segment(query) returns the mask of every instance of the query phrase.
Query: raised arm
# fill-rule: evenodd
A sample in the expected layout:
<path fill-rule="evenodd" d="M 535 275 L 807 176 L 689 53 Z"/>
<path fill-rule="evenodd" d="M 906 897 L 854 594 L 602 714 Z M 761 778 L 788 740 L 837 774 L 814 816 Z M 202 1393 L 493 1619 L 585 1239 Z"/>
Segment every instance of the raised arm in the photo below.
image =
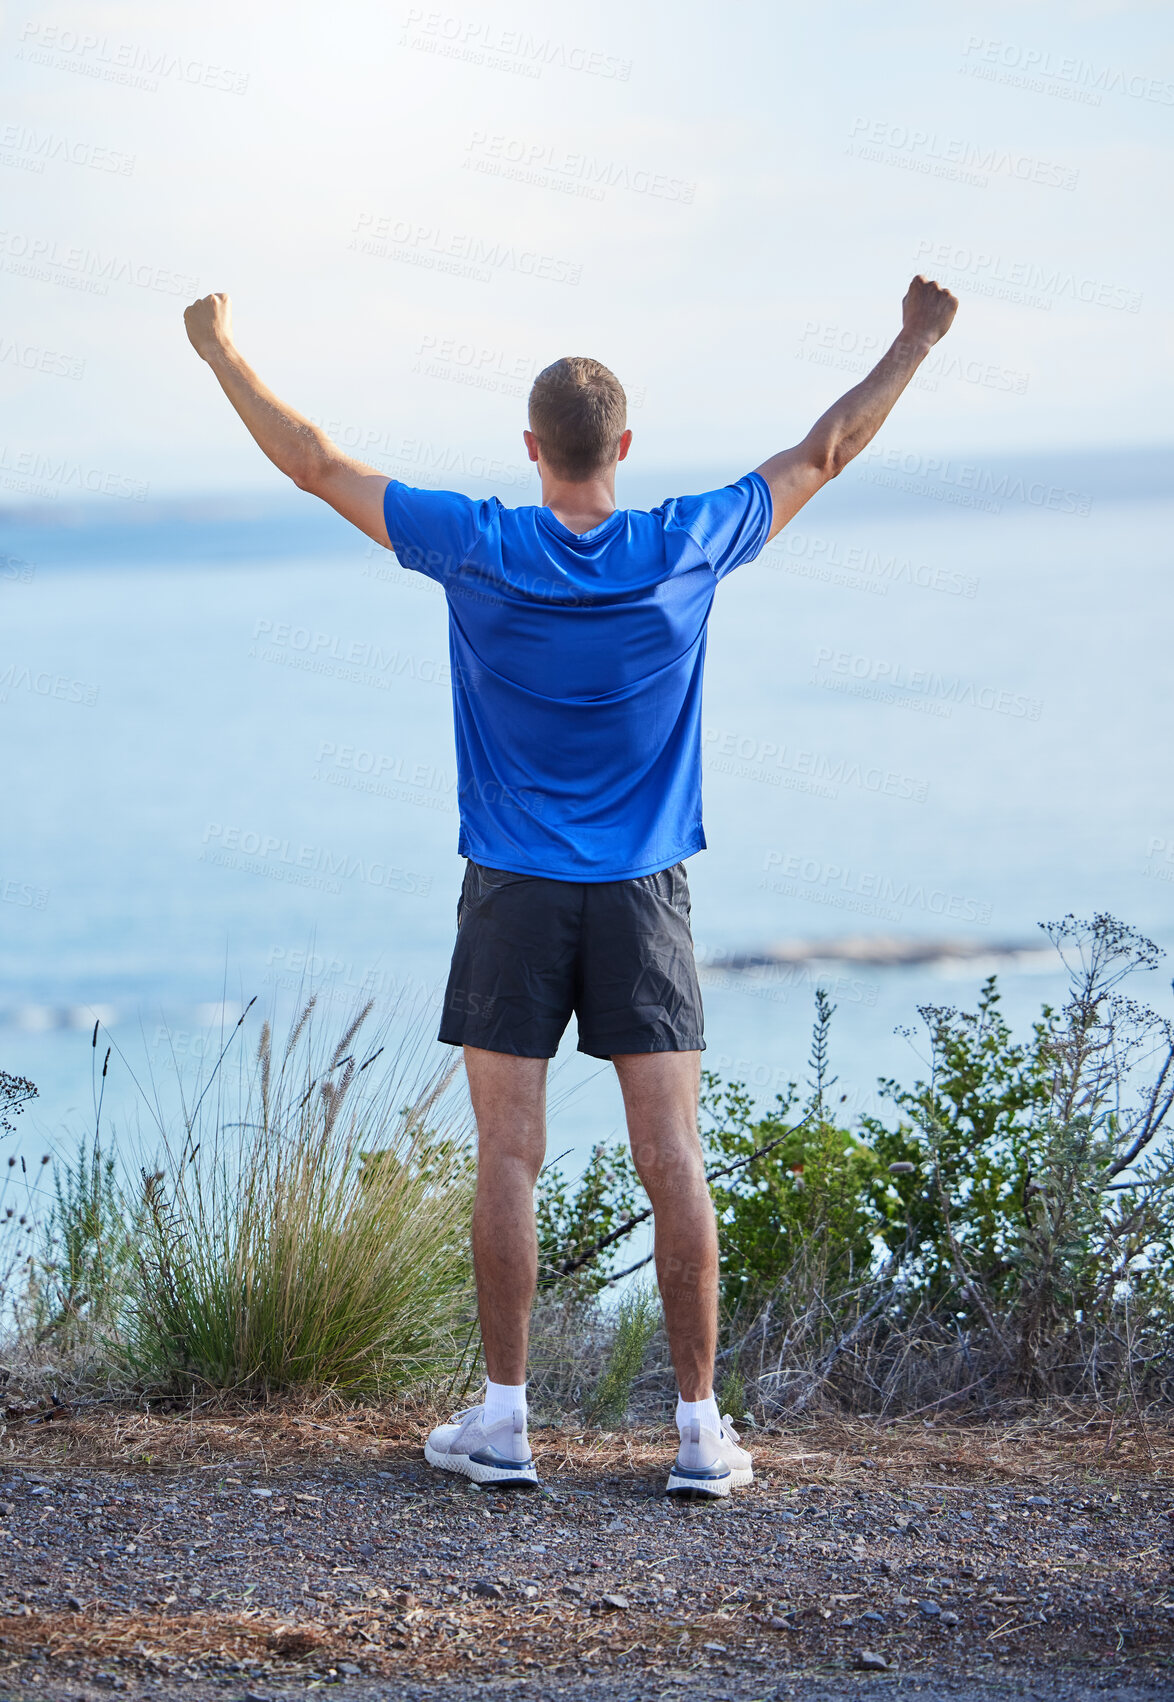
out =
<path fill-rule="evenodd" d="M 913 279 L 903 302 L 903 330 L 878 364 L 861 382 L 840 398 L 816 423 L 801 443 L 768 459 L 757 470 L 770 486 L 773 504 L 772 537 L 790 521 L 806 502 L 871 442 L 931 347 L 948 331 L 959 303 L 947 289 L 919 275 Z"/>
<path fill-rule="evenodd" d="M 343 454 L 320 429 L 278 399 L 262 382 L 236 349 L 232 339 L 230 301 L 226 294 L 215 294 L 200 299 L 184 310 L 185 329 L 194 348 L 210 366 L 231 404 L 264 454 L 301 489 L 318 496 L 377 543 L 390 548 L 382 504 L 389 476 Z"/>

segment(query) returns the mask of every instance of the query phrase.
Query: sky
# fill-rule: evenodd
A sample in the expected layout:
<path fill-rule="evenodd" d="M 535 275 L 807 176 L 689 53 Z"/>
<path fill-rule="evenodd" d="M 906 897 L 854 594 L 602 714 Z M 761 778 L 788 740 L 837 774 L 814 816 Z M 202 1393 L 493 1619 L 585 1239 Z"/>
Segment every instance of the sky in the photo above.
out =
<path fill-rule="evenodd" d="M 950 284 L 962 302 L 955 326 L 888 428 L 887 442 L 915 454 L 1085 451 L 1169 441 L 1171 221 L 1161 214 L 1171 176 L 1174 53 L 1162 4 L 777 4 L 634 6 L 617 0 L 422 4 L 86 4 L 12 0 L 0 26 L 0 504 L 62 505 L 83 492 L 114 505 L 201 491 L 275 491 L 280 483 L 238 426 L 183 336 L 182 306 L 207 290 L 232 294 L 238 345 L 268 383 L 352 451 L 409 482 L 496 489 L 506 502 L 532 499 L 532 477 L 520 440 L 528 382 L 559 354 L 591 353 L 617 371 L 630 394 L 634 468 L 708 467 L 734 476 L 796 440 L 897 334 L 903 289 L 919 270 Z"/>

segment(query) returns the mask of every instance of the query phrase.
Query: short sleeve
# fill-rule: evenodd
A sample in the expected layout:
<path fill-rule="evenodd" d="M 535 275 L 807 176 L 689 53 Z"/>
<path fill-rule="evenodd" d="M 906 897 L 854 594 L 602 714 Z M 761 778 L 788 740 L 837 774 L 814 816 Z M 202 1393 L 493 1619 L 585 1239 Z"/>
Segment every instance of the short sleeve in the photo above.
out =
<path fill-rule="evenodd" d="M 418 489 L 390 480 L 384 494 L 384 516 L 391 547 L 403 567 L 420 572 L 443 584 L 460 568 L 484 524 L 484 503 L 457 493 Z"/>
<path fill-rule="evenodd" d="M 677 525 L 688 531 L 705 555 L 719 580 L 737 567 L 754 559 L 767 542 L 773 518 L 773 506 L 769 488 L 760 474 L 754 471 L 732 485 L 700 495 L 677 498 L 673 505 L 673 517 Z"/>

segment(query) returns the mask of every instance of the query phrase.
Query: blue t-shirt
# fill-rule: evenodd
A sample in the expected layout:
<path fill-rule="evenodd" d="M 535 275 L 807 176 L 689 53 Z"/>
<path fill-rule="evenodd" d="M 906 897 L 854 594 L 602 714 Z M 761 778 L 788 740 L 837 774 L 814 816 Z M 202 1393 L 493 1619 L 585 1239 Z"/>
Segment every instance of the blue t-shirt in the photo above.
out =
<path fill-rule="evenodd" d="M 388 483 L 383 504 L 389 538 L 401 564 L 437 580 L 447 592 L 462 854 L 488 867 L 576 882 L 615 881 L 661 870 L 705 847 L 701 803 L 701 704 L 707 621 L 718 579 L 762 550 L 773 518 L 769 487 L 753 472 L 720 491 L 668 500 L 653 511 L 617 510 L 592 530 L 577 536 L 543 507 L 505 508 L 500 502 Z"/>

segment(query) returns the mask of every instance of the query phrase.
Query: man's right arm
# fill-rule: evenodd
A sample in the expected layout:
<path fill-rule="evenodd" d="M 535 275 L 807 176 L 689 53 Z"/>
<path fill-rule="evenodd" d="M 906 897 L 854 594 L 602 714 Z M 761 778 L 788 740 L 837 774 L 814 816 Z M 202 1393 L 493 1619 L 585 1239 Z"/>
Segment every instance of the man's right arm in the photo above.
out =
<path fill-rule="evenodd" d="M 947 289 L 920 276 L 914 278 L 903 301 L 903 330 L 879 363 L 865 379 L 839 399 L 819 420 L 801 443 L 772 457 L 756 469 L 770 488 L 774 512 L 769 537 L 781 530 L 816 492 L 832 479 L 872 440 L 931 348 L 948 331 L 959 303 Z"/>
<path fill-rule="evenodd" d="M 185 326 L 194 349 L 210 366 L 226 396 L 256 443 L 271 462 L 301 489 L 320 498 L 385 549 L 390 543 L 384 517 L 384 499 L 389 481 L 387 475 L 344 454 L 325 433 L 269 390 L 239 353 L 233 341 L 229 297 L 213 293 L 185 309 Z"/>

